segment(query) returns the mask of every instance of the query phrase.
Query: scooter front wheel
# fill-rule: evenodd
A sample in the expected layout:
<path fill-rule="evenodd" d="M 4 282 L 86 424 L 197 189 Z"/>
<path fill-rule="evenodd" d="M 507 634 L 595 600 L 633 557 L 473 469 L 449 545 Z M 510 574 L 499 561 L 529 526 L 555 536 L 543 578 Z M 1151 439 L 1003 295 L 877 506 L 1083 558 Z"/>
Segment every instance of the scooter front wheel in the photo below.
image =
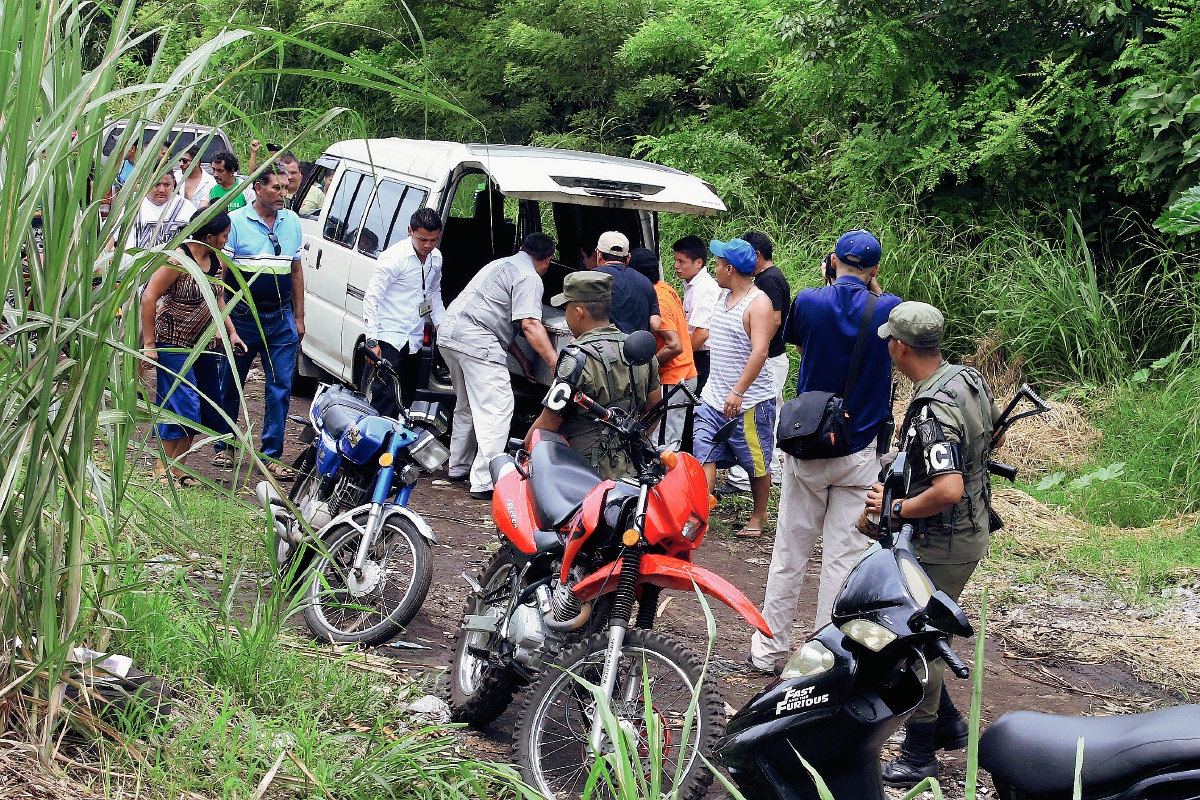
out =
<path fill-rule="evenodd" d="M 392 516 L 386 520 L 370 549 L 361 574 L 355 574 L 352 568 L 362 535 L 361 531 L 348 525 L 339 526 L 326 537 L 327 551 L 314 557 L 306 591 L 305 622 L 317 639 L 339 643 L 360 643 L 375 646 L 383 644 L 400 632 L 416 614 L 426 597 L 432 579 L 432 564 L 429 545 L 413 524 L 402 516 Z"/>
<path fill-rule="evenodd" d="M 704 795 L 713 779 L 696 752 L 709 756 L 724 727 L 722 700 L 709 680 L 700 685 L 701 661 L 685 646 L 660 632 L 629 628 L 625 636 L 610 707 L 626 739 L 636 740 L 635 753 L 623 744 L 615 746 L 607 731 L 601 740 L 600 755 L 617 751 L 649 780 L 657 763 L 664 795 L 671 789 L 681 757 L 686 761 L 676 796 L 684 800 L 696 800 Z M 592 691 L 576 678 L 600 685 L 609 638 L 606 632 L 591 636 L 560 655 L 529 692 L 513 735 L 516 761 L 523 779 L 546 797 L 580 798 L 596 760 L 589 738 L 597 703 Z M 684 745 L 685 714 L 697 694 L 697 711 Z M 598 796 L 610 797 L 605 779 L 597 783 Z M 650 686 L 649 710 L 643 688 Z M 609 776 L 617 780 L 610 766 Z"/>

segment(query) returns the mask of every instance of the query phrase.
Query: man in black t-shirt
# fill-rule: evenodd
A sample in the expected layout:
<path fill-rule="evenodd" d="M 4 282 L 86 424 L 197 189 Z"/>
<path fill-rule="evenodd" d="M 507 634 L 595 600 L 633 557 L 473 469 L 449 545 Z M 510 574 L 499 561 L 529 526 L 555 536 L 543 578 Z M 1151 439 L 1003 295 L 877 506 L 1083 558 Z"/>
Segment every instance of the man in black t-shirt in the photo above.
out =
<path fill-rule="evenodd" d="M 784 330 L 791 304 L 790 285 L 782 272 L 773 262 L 773 243 L 767 235 L 758 231 L 749 231 L 740 237 L 754 248 L 758 256 L 754 274 L 755 286 L 766 294 L 771 301 L 774 310 L 775 330 L 768 349 L 768 357 L 764 368 L 772 377 L 776 393 L 776 407 L 781 409 L 783 402 L 783 390 L 788 378 L 789 362 L 783 337 Z M 739 468 L 730 469 L 729 485 L 739 491 L 749 491 L 749 479 Z M 772 466 L 773 483 L 780 484 L 781 476 L 782 451 L 778 451 L 780 462 Z"/>

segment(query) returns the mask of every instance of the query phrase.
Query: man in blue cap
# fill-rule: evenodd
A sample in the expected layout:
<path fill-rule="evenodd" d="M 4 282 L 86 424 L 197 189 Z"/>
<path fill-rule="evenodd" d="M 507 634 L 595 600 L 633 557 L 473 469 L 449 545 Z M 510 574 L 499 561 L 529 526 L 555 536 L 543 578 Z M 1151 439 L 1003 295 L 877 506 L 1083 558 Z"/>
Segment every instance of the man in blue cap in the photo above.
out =
<path fill-rule="evenodd" d="M 775 638 L 754 633 L 748 663 L 756 670 L 772 673 L 789 653 L 791 631 L 806 569 L 818 536 L 822 536 L 822 565 L 814 630 L 830 622 L 833 601 L 854 563 L 871 542 L 854 528 L 866 504 L 864 492 L 876 481 L 880 470 L 877 445 L 881 433 L 889 433 L 892 364 L 886 343 L 875 334 L 901 298 L 881 293 L 876 279 L 881 257 L 880 241 L 865 229 L 843 233 L 830 257 L 827 286 L 799 291 L 785 326 L 785 341 L 799 348 L 801 356 L 796 395 L 813 390 L 843 395 L 870 293 L 878 296 L 861 349 L 858 377 L 845 401 L 851 424 L 849 455 L 834 458 L 802 459 L 785 455 L 778 522 L 762 612 Z"/>
<path fill-rule="evenodd" d="M 723 291 L 713 310 L 709 326 L 710 370 L 694 420 L 694 455 L 705 467 L 710 493 L 714 491 L 717 468 L 739 465 L 749 473 L 754 509 L 738 537 L 761 537 L 766 515 L 771 481 L 770 465 L 773 457 L 775 414 L 775 389 L 771 374 L 764 367 L 775 326 L 773 306 L 768 296 L 754 284 L 757 253 L 749 243 L 736 237 L 728 242 L 712 241 L 709 248 L 715 257 L 714 277 Z M 727 441 L 715 443 L 715 433 L 731 419 L 737 419 L 736 429 Z"/>

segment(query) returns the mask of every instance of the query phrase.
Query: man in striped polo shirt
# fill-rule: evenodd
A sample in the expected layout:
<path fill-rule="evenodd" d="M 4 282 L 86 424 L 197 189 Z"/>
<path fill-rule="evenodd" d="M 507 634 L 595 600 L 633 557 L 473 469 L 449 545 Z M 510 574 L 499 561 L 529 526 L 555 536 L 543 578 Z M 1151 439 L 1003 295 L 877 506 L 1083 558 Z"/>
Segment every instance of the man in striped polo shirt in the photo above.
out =
<path fill-rule="evenodd" d="M 770 465 L 773 455 L 775 416 L 775 390 L 771 374 L 764 367 L 775 325 L 773 305 L 767 295 L 755 286 L 753 275 L 758 257 L 751 244 L 736 238 L 728 242 L 712 241 L 709 247 L 715 257 L 714 277 L 723 291 L 715 305 L 709 326 L 710 374 L 694 419 L 694 455 L 705 467 L 710 493 L 714 491 L 717 467 L 741 466 L 749 473 L 754 509 L 738 537 L 761 537 L 766 516 L 771 482 Z M 714 442 L 718 430 L 732 418 L 738 421 L 728 441 Z"/>
<path fill-rule="evenodd" d="M 266 385 L 262 434 L 262 454 L 276 461 L 282 457 L 284 434 L 297 352 L 304 330 L 304 289 L 301 257 L 302 231 L 297 213 L 286 209 L 282 187 L 277 172 L 269 168 L 254 181 L 255 202 L 231 212 L 231 227 L 226 251 L 234 265 L 225 281 L 231 290 L 250 294 L 254 311 L 244 298 L 232 307 L 230 318 L 246 349 L 234 357 L 238 382 L 227 368 L 222 378 L 223 408 L 230 419 L 237 419 L 240 405 L 239 385 L 243 387 L 254 358 L 260 355 Z M 213 465 L 232 469 L 233 460 L 224 444 L 218 444 Z M 277 479 L 292 480 L 296 475 L 283 464 L 270 463 L 267 468 Z"/>

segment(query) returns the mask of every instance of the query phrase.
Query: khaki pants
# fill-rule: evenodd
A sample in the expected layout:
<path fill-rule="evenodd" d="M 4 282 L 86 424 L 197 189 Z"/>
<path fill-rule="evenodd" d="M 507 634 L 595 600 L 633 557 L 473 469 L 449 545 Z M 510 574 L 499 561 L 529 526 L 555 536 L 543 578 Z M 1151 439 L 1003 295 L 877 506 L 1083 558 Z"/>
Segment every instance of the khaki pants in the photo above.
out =
<path fill-rule="evenodd" d="M 961 564 L 921 564 L 936 588 L 944 592 L 957 602 L 967 582 L 977 567 L 978 561 Z M 910 718 L 909 723 L 932 723 L 936 721 L 946 665 L 941 658 L 929 661 L 929 676 L 922 701 Z"/>
<path fill-rule="evenodd" d="M 449 475 L 461 475 L 469 471 L 471 491 L 486 491 L 492 488 L 489 464 L 492 458 L 505 452 L 515 404 L 507 366 L 442 348 L 442 354 L 449 369 L 456 397 L 448 470 Z"/>
<path fill-rule="evenodd" d="M 775 636 L 772 640 L 757 632 L 752 639 L 751 655 L 757 665 L 768 668 L 774 660 L 789 655 L 790 635 L 807 566 L 819 534 L 823 540 L 822 566 L 814 630 L 830 623 L 833 602 L 851 568 L 871 542 L 854 528 L 865 507 L 867 490 L 878 479 L 879 463 L 875 447 L 871 445 L 844 458 L 801 460 L 789 455 L 785 456 L 782 489 L 774 546 L 762 613 Z"/>
<path fill-rule="evenodd" d="M 670 395 L 669 405 L 678 407 L 669 408 L 660 422 L 657 438 L 658 444 L 668 446 L 675 451 L 679 451 L 683 440 L 690 409 L 682 390 Z M 696 388 L 697 378 L 693 377 L 681 381 L 693 394 L 697 394 Z M 674 385 L 662 385 L 663 396 L 667 397 Z"/>

